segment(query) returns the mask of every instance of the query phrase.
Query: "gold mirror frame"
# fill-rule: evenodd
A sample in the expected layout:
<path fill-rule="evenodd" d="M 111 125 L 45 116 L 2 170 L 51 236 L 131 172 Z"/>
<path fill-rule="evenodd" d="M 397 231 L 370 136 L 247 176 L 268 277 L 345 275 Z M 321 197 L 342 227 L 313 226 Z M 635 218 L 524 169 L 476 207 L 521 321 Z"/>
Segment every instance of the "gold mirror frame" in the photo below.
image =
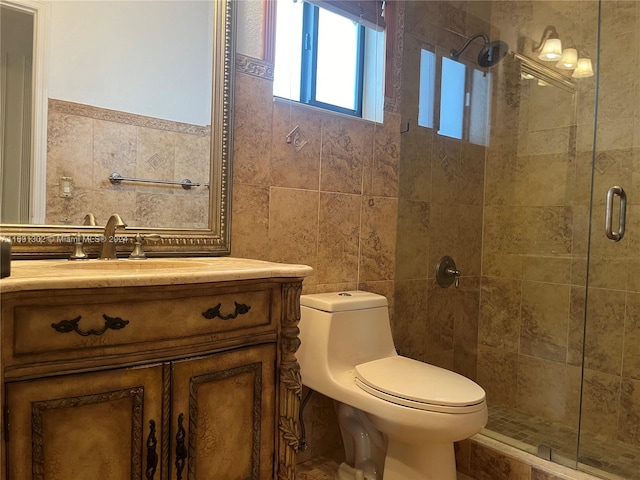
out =
<path fill-rule="evenodd" d="M 151 256 L 219 256 L 230 254 L 231 171 L 233 112 L 233 87 L 235 56 L 235 2 L 231 0 L 213 0 L 213 78 L 211 137 L 211 152 L 209 220 L 207 229 L 145 228 L 128 228 L 124 231 L 118 231 L 119 238 L 127 236 L 127 242 L 117 247 L 118 252 L 124 255 L 133 249 L 133 239 L 136 234 L 160 234 L 160 240 L 145 243 L 145 251 Z M 41 225 L 1 224 L 0 235 L 12 239 L 12 255 L 17 258 L 44 258 L 67 257 L 72 253 L 78 234 L 85 239 L 85 251 L 94 257 L 100 249 L 104 227 L 95 226 Z"/>

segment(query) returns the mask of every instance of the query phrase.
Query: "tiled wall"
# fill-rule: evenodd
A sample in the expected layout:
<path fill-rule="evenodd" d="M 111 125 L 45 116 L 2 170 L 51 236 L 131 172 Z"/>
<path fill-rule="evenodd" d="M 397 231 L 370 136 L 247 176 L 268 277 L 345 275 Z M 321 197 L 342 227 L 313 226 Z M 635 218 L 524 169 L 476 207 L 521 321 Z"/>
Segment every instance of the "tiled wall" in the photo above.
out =
<path fill-rule="evenodd" d="M 47 173 L 47 196 L 46 223 L 80 225 L 87 213 L 94 213 L 98 224 L 104 224 L 112 213 L 119 213 L 129 225 L 149 227 L 205 228 L 208 223 L 208 188 L 196 187 L 186 190 L 179 186 L 161 186 L 138 183 L 111 184 L 107 177 L 114 171 L 126 177 L 175 181 L 188 179 L 195 183 L 207 183 L 209 179 L 210 128 L 179 123 L 50 99 L 48 117 Z M 74 193 L 72 197 L 61 197 L 59 187 L 61 177 L 73 178 Z"/>
<path fill-rule="evenodd" d="M 308 264 L 314 268 L 314 276 L 305 279 L 303 294 L 359 288 L 385 295 L 392 303 L 394 288 L 396 230 L 398 205 L 399 115 L 386 111 L 382 125 L 280 100 L 274 101 L 271 78 L 247 73 L 254 70 L 247 68 L 236 73 L 234 141 L 232 255 L 280 262 Z M 342 447 L 332 402 L 315 393 L 305 410 L 309 449 L 300 456 L 302 460 Z M 287 135 L 296 127 L 306 143 L 301 149 L 286 141 Z"/>
<path fill-rule="evenodd" d="M 520 81 L 517 63 L 506 63 L 502 69 L 492 123 L 492 146 L 488 149 L 485 192 L 482 280 L 479 327 L 478 380 L 487 391 L 490 404 L 513 406 L 523 412 L 577 427 L 579 409 L 585 293 L 588 293 L 582 420 L 582 432 L 597 433 L 600 437 L 640 444 L 640 395 L 640 373 L 636 350 L 640 320 L 638 308 L 638 256 L 637 183 L 640 109 L 638 99 L 638 60 L 640 53 L 639 5 L 636 1 L 602 2 L 602 38 L 594 191 L 588 292 L 585 287 L 595 100 L 595 77 L 577 80 L 575 117 L 570 94 Z M 584 54 L 596 61 L 597 1 L 566 2 L 493 2 L 492 22 L 509 40 L 518 37 L 539 38 L 546 24 L 554 24 L 562 37 L 571 37 Z M 615 244 L 603 236 L 605 190 L 620 183 L 629 194 L 627 238 Z M 637 59 L 623 67 L 625 57 Z"/>
<path fill-rule="evenodd" d="M 602 20 L 598 115 L 594 177 L 594 209 L 591 220 L 594 226 L 591 237 L 585 352 L 584 395 L 581 426 L 587 431 L 596 432 L 603 438 L 613 438 L 640 446 L 640 358 L 638 347 L 640 336 L 640 84 L 640 5 L 637 1 L 602 2 Z M 628 194 L 627 223 L 627 235 L 617 244 L 603 238 L 604 194 L 614 184 L 622 186 Z"/>
<path fill-rule="evenodd" d="M 451 49 L 459 49 L 468 37 L 476 33 L 489 31 L 488 18 L 491 6 L 486 2 L 406 2 L 402 72 L 402 117 L 410 129 L 401 135 L 400 188 L 397 246 L 396 307 L 393 328 L 396 344 L 402 354 L 456 371 L 476 379 L 477 328 L 481 266 L 482 210 L 485 147 L 435 134 L 434 129 L 418 126 L 418 96 L 420 80 L 420 53 L 422 49 L 447 57 Z M 450 287 L 445 290 L 437 284 L 435 278 L 436 265 L 445 254 L 451 256 L 462 274 L 459 288 Z M 475 59 L 481 44 L 472 44 L 464 54 L 464 60 Z"/>

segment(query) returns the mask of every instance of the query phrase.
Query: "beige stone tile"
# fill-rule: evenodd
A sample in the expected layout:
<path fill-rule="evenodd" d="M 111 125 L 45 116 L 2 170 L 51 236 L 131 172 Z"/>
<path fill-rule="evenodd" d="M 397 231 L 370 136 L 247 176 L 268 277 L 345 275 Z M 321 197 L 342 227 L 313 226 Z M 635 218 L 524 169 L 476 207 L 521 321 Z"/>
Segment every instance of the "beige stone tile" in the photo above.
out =
<path fill-rule="evenodd" d="M 205 228 L 208 223 L 208 199 L 202 196 L 192 197 L 153 193 L 145 193 L 137 192 L 135 199 L 134 225 L 138 226 L 160 228 Z M 121 208 L 116 211 L 120 212 Z"/>
<path fill-rule="evenodd" d="M 365 174 L 364 193 L 376 196 L 398 197 L 399 191 L 399 171 L 401 136 L 400 132 L 401 124 L 401 119 L 400 115 L 385 112 L 383 125 L 378 124 L 374 124 L 374 149 L 372 163 L 365 163 Z M 367 175 L 367 170 L 370 170 L 370 175 Z M 368 181 L 369 176 L 371 180 L 369 185 Z"/>
<path fill-rule="evenodd" d="M 522 279 L 526 280 L 544 282 L 562 284 L 569 284 L 571 281 L 571 257 L 567 256 L 539 255 L 531 255 L 523 258 L 523 264 Z"/>
<path fill-rule="evenodd" d="M 594 370 L 615 375 L 620 375 L 622 366 L 623 337 L 625 313 L 625 292 L 593 288 L 589 288 L 588 293 L 585 347 L 585 367 Z"/>
<path fill-rule="evenodd" d="M 470 456 L 470 467 L 476 480 L 530 480 L 531 467 L 523 462 L 507 456 L 497 451 L 472 442 Z"/>
<path fill-rule="evenodd" d="M 432 165 L 432 191 L 433 199 L 440 203 L 452 203 L 468 205 L 481 205 L 483 197 L 484 171 L 484 147 L 441 136 L 436 136 L 435 149 Z"/>
<path fill-rule="evenodd" d="M 270 194 L 269 217 L 269 261 L 303 264 L 316 268 L 317 262 L 318 219 L 319 193 L 310 191 L 280 188 L 272 187 Z M 309 284 L 315 283 L 314 277 L 309 277 Z"/>
<path fill-rule="evenodd" d="M 233 173 L 234 181 L 264 185 L 270 185 L 271 180 L 270 165 L 272 134 L 273 108 L 272 83 L 270 81 L 253 76 L 238 73 L 235 77 L 234 116 L 234 142 Z"/>
<path fill-rule="evenodd" d="M 174 177 L 177 181 L 188 179 L 196 183 L 208 183 L 210 180 L 210 169 L 211 161 L 210 159 L 211 139 L 210 135 L 201 137 L 187 134 L 176 134 Z M 190 191 L 180 188 L 176 190 L 176 193 L 188 194 L 194 191 L 201 195 L 209 195 L 209 189 L 200 187 L 202 188 L 194 188 Z"/>
<path fill-rule="evenodd" d="M 172 132 L 142 127 L 137 127 L 137 145 L 135 177 L 143 179 L 171 181 L 178 181 L 183 179 L 174 179 L 175 162 L 176 133 Z M 140 183 L 135 183 L 136 191 L 146 193 L 174 194 L 181 187 Z"/>
<path fill-rule="evenodd" d="M 438 2 L 408 1 L 405 5 L 405 34 L 411 34 L 426 42 L 432 43 L 436 43 L 435 32 L 435 28 L 434 23 L 436 22 L 438 11 Z"/>
<path fill-rule="evenodd" d="M 443 256 L 448 255 L 452 257 L 456 263 L 457 269 L 465 276 L 475 276 L 481 274 L 482 228 L 482 208 L 477 206 L 431 203 L 431 236 L 429 244 L 429 256 L 430 276 L 435 276 L 435 267 Z"/>
<path fill-rule="evenodd" d="M 430 204 L 425 202 L 406 200 L 400 199 L 398 203 L 398 219 L 396 245 L 396 279 L 427 278 L 432 268 L 429 264 L 429 239 L 431 234 L 430 225 Z"/>
<path fill-rule="evenodd" d="M 624 332 L 623 369 L 623 376 L 629 378 L 640 380 L 640 353 L 638 346 L 640 343 L 640 293 L 635 293 L 627 292 L 626 301 Z"/>
<path fill-rule="evenodd" d="M 586 293 L 586 287 L 582 286 L 572 286 L 570 294 L 570 303 L 569 322 L 567 348 L 567 363 L 571 365 L 581 366 L 583 362 L 583 352 L 585 325 Z"/>
<path fill-rule="evenodd" d="M 395 243 L 397 224 L 398 200 L 384 197 L 362 197 L 362 212 L 360 258 L 360 281 L 385 280 L 390 280 L 394 278 L 395 270 Z"/>
<path fill-rule="evenodd" d="M 359 119 L 351 119 L 336 115 L 327 114 L 323 116 L 322 131 L 321 172 L 321 190 L 346 193 L 361 193 L 363 189 L 363 171 L 366 164 L 370 163 L 373 152 L 373 124 Z"/>
<path fill-rule="evenodd" d="M 634 445 L 640 445 L 640 382 L 629 379 L 622 379 L 621 386 L 620 409 L 620 416 L 618 422 L 618 440 L 624 441 Z"/>
<path fill-rule="evenodd" d="M 483 277 L 480 293 L 480 312 L 478 328 L 478 337 L 479 345 L 483 345 L 501 348 L 513 352 L 518 352 L 521 326 L 520 312 L 521 302 L 521 282 L 495 277 Z"/>
<path fill-rule="evenodd" d="M 485 390 L 488 404 L 510 407 L 516 407 L 518 367 L 518 354 L 499 348 L 490 347 L 480 344 L 478 346 L 478 370 L 476 382 Z"/>
<path fill-rule="evenodd" d="M 291 103 L 275 102 L 273 109 L 272 155 L 270 164 L 272 180 L 272 185 L 296 188 L 319 189 L 320 167 L 320 152 L 321 138 L 319 133 L 321 129 L 322 115 L 311 109 Z M 299 151 L 294 144 L 285 142 L 287 136 L 296 126 L 303 140 L 307 142 Z"/>
<path fill-rule="evenodd" d="M 520 353 L 559 362 L 564 362 L 567 355 L 567 338 L 570 304 L 570 286 L 550 283 L 529 282 L 525 281 L 522 286 Z"/>
<path fill-rule="evenodd" d="M 570 426 L 576 425 L 580 391 L 580 368 L 556 362 L 520 355 L 518 359 L 517 408 L 527 414 L 536 415 L 551 421 L 557 421 Z"/>
<path fill-rule="evenodd" d="M 430 51 L 435 51 L 434 42 L 430 45 L 426 45 L 414 35 L 408 33 L 403 36 L 402 57 L 401 110 L 403 120 L 403 126 L 402 130 L 406 130 L 407 126 L 404 121 L 410 121 L 409 132 L 402 134 L 405 136 L 410 132 L 419 128 L 417 124 L 419 104 L 421 48 L 424 48 Z M 435 37 L 435 27 L 432 23 L 428 25 L 434 27 L 432 35 Z M 421 2 L 409 2 L 409 4 L 416 4 Z M 406 141 L 403 137 L 403 149 Z M 405 9 L 405 23 L 407 20 Z"/>
<path fill-rule="evenodd" d="M 73 177 L 75 188 L 87 189 L 92 188 L 93 160 L 93 122 L 89 118 L 59 113 L 51 110 L 48 116 L 47 139 L 47 186 L 59 185 L 59 178 L 63 176 Z M 47 194 L 49 198 L 58 196 L 58 188 L 48 188 Z"/>
<path fill-rule="evenodd" d="M 462 479 L 461 475 L 468 475 L 472 473 L 470 469 L 470 460 L 471 440 L 466 439 L 455 443 L 454 444 L 456 463 L 456 467 L 458 472 L 457 480 L 461 480 Z"/>
<path fill-rule="evenodd" d="M 457 290 L 460 296 L 456 298 L 457 302 L 453 304 L 455 313 L 454 324 L 454 370 L 459 373 L 475 380 L 477 376 L 478 325 L 479 313 L 480 281 L 480 277 L 466 277 Z"/>
<path fill-rule="evenodd" d="M 436 352 L 430 352 L 428 349 L 427 352 L 422 360 L 423 362 L 445 369 L 452 371 L 454 370 L 454 354 L 453 350 L 442 351 Z"/>
<path fill-rule="evenodd" d="M 319 283 L 329 283 L 356 282 L 358 278 L 358 261 L 360 230 L 361 196 L 355 195 L 328 193 L 320 192 L 317 272 L 315 280 Z"/>
<path fill-rule="evenodd" d="M 401 355 L 420 360 L 424 359 L 425 354 L 427 331 L 427 280 L 404 280 L 395 282 L 395 311 L 392 329 L 395 345 Z"/>
<path fill-rule="evenodd" d="M 232 210 L 231 250 L 233 256 L 268 260 L 269 216 L 269 187 L 263 186 L 247 185 L 236 182 L 233 187 Z"/>
<path fill-rule="evenodd" d="M 606 374 L 587 369 L 584 371 L 583 390 L 583 398 L 581 412 L 581 428 L 586 432 L 590 432 L 596 434 L 600 437 L 608 439 L 616 439 L 619 410 L 620 386 L 620 376 Z"/>
<path fill-rule="evenodd" d="M 114 190 L 135 190 L 135 184 L 124 183 L 117 185 L 111 185 L 108 178 L 111 173 L 117 172 L 126 177 L 136 177 L 137 164 L 137 130 L 135 126 L 99 120 L 93 120 L 94 139 L 93 148 L 93 188 L 101 188 L 108 187 Z"/>
<path fill-rule="evenodd" d="M 138 219 L 136 214 L 137 206 L 137 194 L 132 191 L 122 191 L 113 189 L 97 189 L 97 190 L 86 191 L 86 195 L 81 194 L 74 197 L 75 203 L 79 206 L 76 218 L 83 219 L 86 213 L 90 212 L 95 214 L 97 225 L 104 225 L 113 213 L 118 213 L 129 226 L 144 226 Z M 78 221 L 74 224 L 79 224 L 82 222 Z"/>
<path fill-rule="evenodd" d="M 433 130 L 411 124 L 409 131 L 402 134 L 401 156 L 401 160 L 399 168 L 400 184 L 400 197 L 406 199 L 429 202 L 431 199 L 433 137 Z"/>
<path fill-rule="evenodd" d="M 344 451 L 341 437 L 339 429 L 333 400 L 317 392 L 313 392 L 306 405 L 303 414 L 306 430 L 306 441 L 309 447 L 304 456 L 300 460 L 304 461 L 305 457 L 310 458 L 323 456 L 327 456 L 331 458 L 335 457 L 337 451 Z M 305 388 L 303 393 L 306 395 L 308 390 Z"/>

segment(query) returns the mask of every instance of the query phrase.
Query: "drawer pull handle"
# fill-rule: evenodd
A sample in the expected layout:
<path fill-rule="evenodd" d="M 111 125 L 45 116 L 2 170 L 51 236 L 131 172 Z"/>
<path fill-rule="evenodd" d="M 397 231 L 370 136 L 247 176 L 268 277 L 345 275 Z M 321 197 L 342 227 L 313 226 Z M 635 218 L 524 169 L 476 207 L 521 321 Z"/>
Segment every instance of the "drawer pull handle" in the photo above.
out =
<path fill-rule="evenodd" d="M 175 453 L 176 457 L 175 461 L 176 473 L 176 480 L 182 480 L 182 473 L 185 465 L 185 461 L 187 457 L 187 449 L 185 445 L 186 432 L 183 426 L 183 422 L 184 414 L 180 413 L 178 417 L 178 429 L 176 435 L 176 449 Z"/>
<path fill-rule="evenodd" d="M 105 321 L 104 327 L 98 330 L 92 329 L 85 331 L 81 330 L 78 324 L 82 317 L 80 316 L 70 320 L 62 320 L 57 323 L 52 323 L 51 327 L 58 332 L 63 333 L 68 333 L 74 331 L 82 336 L 101 335 L 110 329 L 113 330 L 121 330 L 130 322 L 119 317 L 110 317 L 106 314 L 102 314 Z"/>
<path fill-rule="evenodd" d="M 237 318 L 240 315 L 247 314 L 251 307 L 245 304 L 241 304 L 237 302 L 234 302 L 235 306 L 235 312 L 225 315 L 220 313 L 221 304 L 220 303 L 213 307 L 202 313 L 203 316 L 208 319 L 212 319 L 217 317 L 223 320 L 229 320 Z"/>
<path fill-rule="evenodd" d="M 157 441 L 155 434 L 156 425 L 154 420 L 150 420 L 150 429 L 148 437 L 146 442 L 147 450 L 147 465 L 145 474 L 147 480 L 153 480 L 157 468 L 158 460 L 158 455 L 156 451 Z"/>

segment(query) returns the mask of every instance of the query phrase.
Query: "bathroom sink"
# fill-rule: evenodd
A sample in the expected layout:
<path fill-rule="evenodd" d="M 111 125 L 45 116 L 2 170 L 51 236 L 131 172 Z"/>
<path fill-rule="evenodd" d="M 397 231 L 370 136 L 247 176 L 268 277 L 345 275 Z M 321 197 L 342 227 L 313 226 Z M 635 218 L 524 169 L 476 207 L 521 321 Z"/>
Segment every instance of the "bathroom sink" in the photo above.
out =
<path fill-rule="evenodd" d="M 188 259 L 181 260 L 171 259 L 123 260 L 100 260 L 78 261 L 71 261 L 59 264 L 56 267 L 63 270 L 86 271 L 100 270 L 121 271 L 137 271 L 167 269 L 184 268 L 197 268 L 210 267 L 209 263 Z"/>

